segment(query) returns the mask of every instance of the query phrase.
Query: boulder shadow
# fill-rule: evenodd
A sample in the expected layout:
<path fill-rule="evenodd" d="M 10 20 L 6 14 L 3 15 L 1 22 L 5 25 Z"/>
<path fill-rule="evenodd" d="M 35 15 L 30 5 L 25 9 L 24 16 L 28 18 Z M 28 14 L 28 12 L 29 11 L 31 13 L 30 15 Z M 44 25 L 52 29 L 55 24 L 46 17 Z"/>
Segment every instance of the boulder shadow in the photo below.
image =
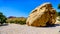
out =
<path fill-rule="evenodd" d="M 42 27 L 49 28 L 47 27 L 53 27 L 60 26 L 60 24 L 55 24 L 51 25 L 45 26 Z M 41 27 L 43 26 L 41 26 L 39 26 Z"/>
<path fill-rule="evenodd" d="M 60 24 L 55 24 L 55 26 L 60 26 Z"/>

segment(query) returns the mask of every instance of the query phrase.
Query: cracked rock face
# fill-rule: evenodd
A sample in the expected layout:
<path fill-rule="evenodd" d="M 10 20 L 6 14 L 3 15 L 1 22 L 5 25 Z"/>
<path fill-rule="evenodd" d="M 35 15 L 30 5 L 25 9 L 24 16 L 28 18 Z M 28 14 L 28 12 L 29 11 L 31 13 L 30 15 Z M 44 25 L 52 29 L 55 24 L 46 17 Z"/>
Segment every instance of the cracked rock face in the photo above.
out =
<path fill-rule="evenodd" d="M 50 25 L 55 24 L 56 18 L 56 11 L 53 7 L 52 9 L 52 5 L 49 3 L 45 3 L 43 4 L 40 6 L 39 6 L 33 10 L 32 11 L 27 19 L 26 24 L 30 26 L 46 26 Z"/>

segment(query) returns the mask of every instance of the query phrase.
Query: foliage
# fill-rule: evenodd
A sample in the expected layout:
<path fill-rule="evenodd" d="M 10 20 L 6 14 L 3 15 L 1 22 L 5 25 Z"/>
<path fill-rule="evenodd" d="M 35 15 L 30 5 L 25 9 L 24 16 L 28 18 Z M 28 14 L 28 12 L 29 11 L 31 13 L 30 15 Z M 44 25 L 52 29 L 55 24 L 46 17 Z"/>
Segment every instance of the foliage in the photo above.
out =
<path fill-rule="evenodd" d="M 5 14 L 4 16 L 2 12 L 0 12 L 0 22 L 1 24 L 6 23 L 7 18 L 5 16 Z"/>
<path fill-rule="evenodd" d="M 26 21 L 23 21 L 19 20 L 21 21 L 16 21 L 16 24 L 26 24 Z"/>
<path fill-rule="evenodd" d="M 58 9 L 60 9 L 60 4 L 58 4 Z M 58 12 L 58 16 L 60 16 L 60 12 Z"/>
<path fill-rule="evenodd" d="M 15 18 L 9 18 L 6 20 L 8 23 L 12 23 L 21 24 L 26 24 L 26 18 L 22 17 L 17 17 Z"/>
<path fill-rule="evenodd" d="M 60 12 L 58 12 L 58 16 L 60 16 Z"/>
<path fill-rule="evenodd" d="M 60 3 L 58 6 L 58 9 L 60 9 Z"/>

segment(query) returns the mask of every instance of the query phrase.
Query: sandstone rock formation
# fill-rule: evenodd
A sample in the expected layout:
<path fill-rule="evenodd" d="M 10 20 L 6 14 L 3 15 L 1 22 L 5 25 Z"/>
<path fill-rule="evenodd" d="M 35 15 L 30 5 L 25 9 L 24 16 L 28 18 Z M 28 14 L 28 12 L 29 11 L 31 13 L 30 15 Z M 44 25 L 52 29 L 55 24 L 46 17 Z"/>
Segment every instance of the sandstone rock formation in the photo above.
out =
<path fill-rule="evenodd" d="M 45 26 L 55 24 L 56 18 L 56 10 L 52 8 L 52 7 L 51 3 L 46 3 L 42 4 L 41 6 L 39 6 L 33 10 L 32 11 L 28 18 L 26 22 L 27 25 L 32 26 Z"/>

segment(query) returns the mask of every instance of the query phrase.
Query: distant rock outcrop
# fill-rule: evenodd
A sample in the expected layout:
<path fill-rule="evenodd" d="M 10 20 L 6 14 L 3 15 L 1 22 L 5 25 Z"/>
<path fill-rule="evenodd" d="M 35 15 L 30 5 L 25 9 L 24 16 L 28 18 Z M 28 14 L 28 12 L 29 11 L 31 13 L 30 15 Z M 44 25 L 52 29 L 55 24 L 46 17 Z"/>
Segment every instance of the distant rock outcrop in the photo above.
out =
<path fill-rule="evenodd" d="M 15 18 L 17 17 L 11 16 L 7 17 L 10 18 Z"/>
<path fill-rule="evenodd" d="M 42 5 L 38 7 L 33 10 L 32 11 L 28 18 L 26 22 L 27 25 L 32 26 L 45 26 L 55 24 L 56 18 L 56 10 L 52 8 L 52 7 L 51 3 L 46 3 L 42 4 Z"/>

